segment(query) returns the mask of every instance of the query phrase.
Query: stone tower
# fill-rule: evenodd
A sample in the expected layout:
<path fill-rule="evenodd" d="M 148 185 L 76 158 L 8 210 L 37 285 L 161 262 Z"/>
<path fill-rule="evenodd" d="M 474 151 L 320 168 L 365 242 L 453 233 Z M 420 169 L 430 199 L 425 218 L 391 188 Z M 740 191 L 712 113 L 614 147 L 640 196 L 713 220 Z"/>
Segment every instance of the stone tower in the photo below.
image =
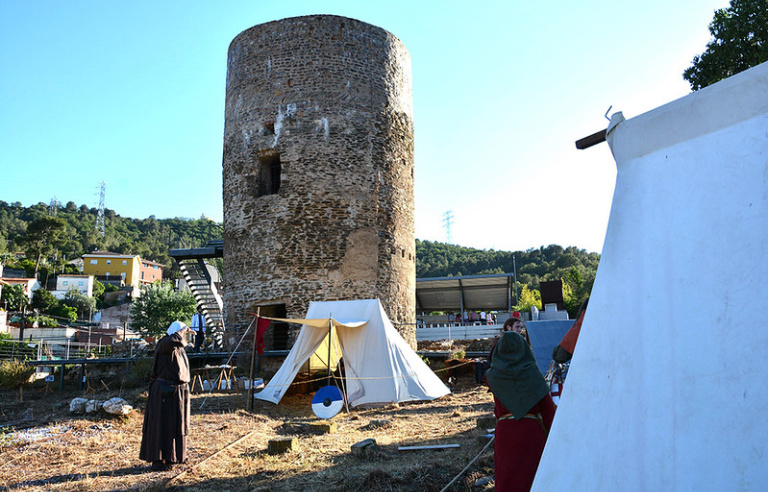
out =
<path fill-rule="evenodd" d="M 304 317 L 310 301 L 379 298 L 388 315 L 405 339 L 415 348 L 415 275 L 413 127 L 410 58 L 405 46 L 388 31 L 356 20 L 337 16 L 317 15 L 285 19 L 256 26 L 239 34 L 230 45 L 228 59 L 223 165 L 225 287 L 223 293 L 226 323 L 230 327 L 246 325 L 257 307 L 268 316 Z M 295 335 L 287 327 L 271 329 L 267 336 L 267 349 L 288 348 Z"/>

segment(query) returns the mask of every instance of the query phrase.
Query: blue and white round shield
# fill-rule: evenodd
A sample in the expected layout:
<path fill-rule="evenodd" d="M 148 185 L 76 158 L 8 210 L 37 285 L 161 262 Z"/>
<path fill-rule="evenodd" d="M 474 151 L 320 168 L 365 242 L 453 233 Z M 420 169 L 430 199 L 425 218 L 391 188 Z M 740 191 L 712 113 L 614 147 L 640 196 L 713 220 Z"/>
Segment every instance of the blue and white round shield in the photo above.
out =
<path fill-rule="evenodd" d="M 333 386 L 325 386 L 316 392 L 312 400 L 312 410 L 317 417 L 323 419 L 330 419 L 339 413 L 343 406 L 343 398 L 341 393 L 337 387 Z"/>

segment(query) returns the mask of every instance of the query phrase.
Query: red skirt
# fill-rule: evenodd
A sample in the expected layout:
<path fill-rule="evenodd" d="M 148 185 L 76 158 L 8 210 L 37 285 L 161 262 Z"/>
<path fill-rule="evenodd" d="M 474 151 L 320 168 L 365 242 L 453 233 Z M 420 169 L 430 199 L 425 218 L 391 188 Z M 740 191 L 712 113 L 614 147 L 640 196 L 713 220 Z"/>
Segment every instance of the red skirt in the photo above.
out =
<path fill-rule="evenodd" d="M 538 419 L 530 418 L 515 419 L 500 419 L 496 425 L 494 449 L 495 487 L 497 492 L 528 492 L 532 485 L 547 438 L 542 424 Z"/>

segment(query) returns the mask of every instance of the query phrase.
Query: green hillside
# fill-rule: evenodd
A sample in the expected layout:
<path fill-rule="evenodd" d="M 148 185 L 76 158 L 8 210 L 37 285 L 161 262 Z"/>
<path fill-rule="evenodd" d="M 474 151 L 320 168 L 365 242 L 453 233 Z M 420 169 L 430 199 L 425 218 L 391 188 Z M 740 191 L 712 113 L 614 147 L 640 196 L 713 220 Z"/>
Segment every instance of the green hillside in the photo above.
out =
<path fill-rule="evenodd" d="M 37 255 L 32 252 L 42 248 L 47 251 L 40 266 L 44 268 L 54 268 L 58 271 L 70 260 L 95 250 L 104 250 L 119 253 L 132 254 L 173 267 L 173 263 L 168 255 L 169 249 L 202 246 L 210 240 L 222 238 L 221 224 L 207 219 L 190 219 L 186 218 L 156 219 L 153 215 L 145 219 L 134 219 L 121 216 L 111 209 L 104 209 L 104 236 L 96 231 L 98 209 L 69 202 L 52 210 L 49 205 L 42 203 L 28 207 L 15 203 L 0 202 L 0 253 L 5 264 L 11 263 L 12 253 L 24 252 L 31 262 Z M 47 217 L 54 217 L 63 223 L 63 227 L 48 244 L 31 245 L 28 226 Z M 169 276 L 175 275 L 171 267 L 168 272 Z"/>
<path fill-rule="evenodd" d="M 54 209 L 42 202 L 27 208 L 19 204 L 0 201 L 0 257 L 7 266 L 21 266 L 33 272 L 39 254 L 41 278 L 52 270 L 63 271 L 67 261 L 97 249 L 128 254 L 138 254 L 144 259 L 160 262 L 170 267 L 164 272 L 167 277 L 177 276 L 175 265 L 168 255 L 169 249 L 197 247 L 222 237 L 221 224 L 205 218 L 197 219 L 184 218 L 156 219 L 153 215 L 145 219 L 134 219 L 121 216 L 109 208 L 104 211 L 104 236 L 95 229 L 99 210 L 70 202 Z M 574 311 L 591 290 L 600 256 L 572 246 L 565 248 L 553 245 L 514 252 L 476 249 L 437 242 L 416 240 L 416 262 L 417 278 L 432 277 L 505 273 L 512 273 L 516 265 L 518 285 L 522 309 L 535 302 L 540 281 L 561 279 L 565 281 L 566 303 L 569 311 Z M 39 238 L 41 226 L 52 227 L 56 231 Z M 21 252 L 26 254 L 27 260 L 17 261 L 12 253 Z"/>

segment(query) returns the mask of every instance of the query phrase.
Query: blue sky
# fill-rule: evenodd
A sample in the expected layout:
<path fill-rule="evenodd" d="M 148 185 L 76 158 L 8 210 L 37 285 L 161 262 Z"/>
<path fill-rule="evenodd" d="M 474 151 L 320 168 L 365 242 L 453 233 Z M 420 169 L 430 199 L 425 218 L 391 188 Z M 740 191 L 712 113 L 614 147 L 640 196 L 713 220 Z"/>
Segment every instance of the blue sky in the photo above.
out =
<path fill-rule="evenodd" d="M 601 251 L 615 180 L 615 165 L 606 143 L 585 151 L 575 150 L 574 141 L 606 127 L 605 111 L 621 111 L 629 119 L 691 92 L 681 73 L 709 41 L 708 25 L 715 9 L 728 6 L 728 0 L 647 0 L 639 3 L 596 0 L 539 2 L 445 1 L 332 2 L 290 1 L 40 1 L 6 0 L 0 3 L 0 200 L 28 205 L 52 200 L 98 206 L 100 181 L 106 182 L 106 206 L 124 217 L 207 217 L 222 221 L 221 168 L 227 46 L 237 34 L 254 25 L 297 15 L 334 14 L 358 19 L 389 30 L 405 44 L 411 54 L 415 122 L 416 238 L 446 242 L 445 213 L 452 211 L 451 243 L 484 249 L 519 250 L 554 244 Z"/>

